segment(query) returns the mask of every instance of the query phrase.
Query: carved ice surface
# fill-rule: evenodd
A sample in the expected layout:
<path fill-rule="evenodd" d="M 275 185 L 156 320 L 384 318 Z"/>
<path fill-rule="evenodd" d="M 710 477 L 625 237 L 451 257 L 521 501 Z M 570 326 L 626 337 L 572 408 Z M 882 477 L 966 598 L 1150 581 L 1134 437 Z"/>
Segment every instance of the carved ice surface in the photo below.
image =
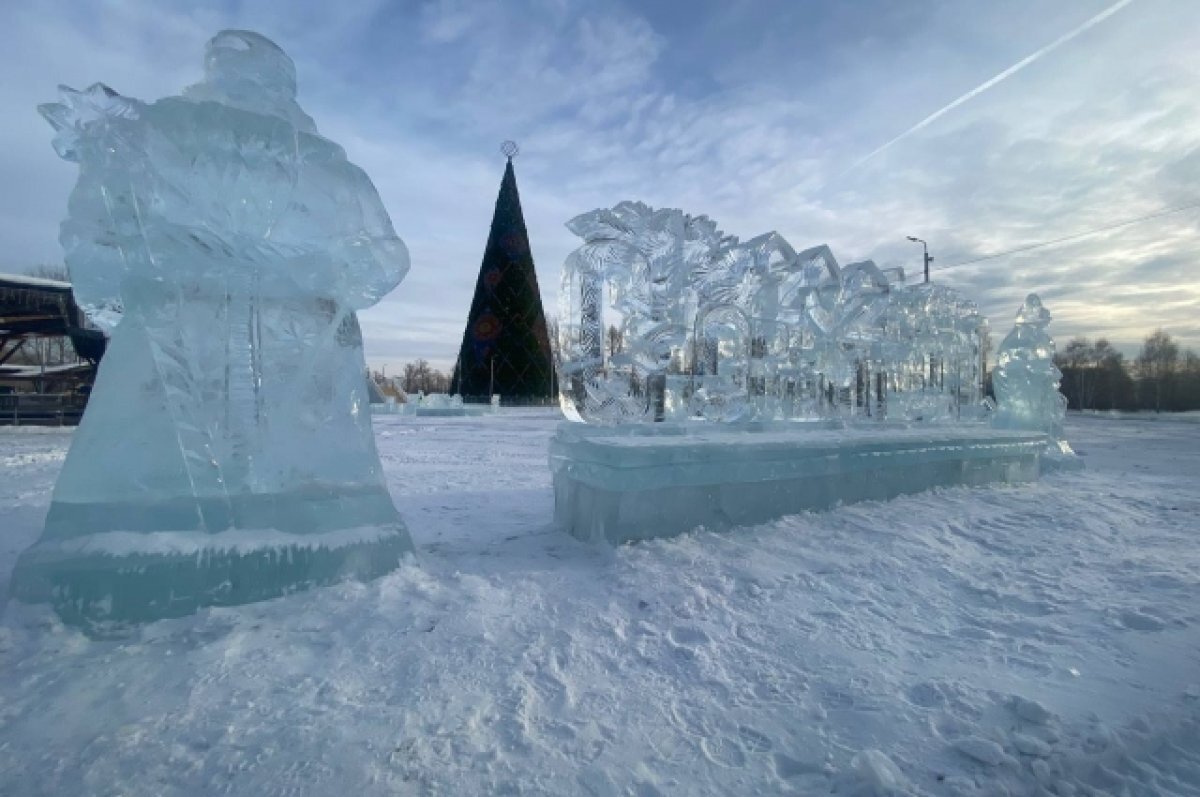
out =
<path fill-rule="evenodd" d="M 1051 316 L 1036 294 L 1029 294 L 1016 316 L 1015 326 L 999 346 L 993 384 L 998 406 L 993 423 L 1002 428 L 1042 431 L 1049 435 L 1053 446 L 1065 453 L 1071 452 L 1063 437 L 1063 422 L 1068 401 L 1059 391 L 1061 373 L 1054 363 L 1055 345 L 1047 329 Z"/>
<path fill-rule="evenodd" d="M 254 32 L 223 31 L 207 44 L 204 80 L 179 95 L 144 104 L 97 84 L 83 92 L 61 87 L 62 102 L 39 107 L 56 131 L 55 149 L 80 169 L 60 236 L 79 302 L 112 337 L 88 407 L 59 478 L 41 540 L 22 556 L 12 580 L 13 594 L 27 601 L 51 601 L 67 620 L 85 623 L 146 619 L 187 613 L 202 605 L 241 603 L 348 576 L 371 577 L 391 570 L 412 544 L 386 490 L 373 439 L 356 311 L 372 305 L 398 284 L 408 269 L 408 256 L 368 176 L 323 136 L 296 102 L 295 68 L 287 54 Z"/>
<path fill-rule="evenodd" d="M 924 284 L 906 287 L 901 269 L 882 271 L 870 260 L 841 267 L 825 245 L 797 253 L 777 232 L 742 241 L 721 232 L 713 220 L 674 209 L 654 209 L 636 201 L 624 203 L 583 214 L 566 225 L 585 241 L 565 262 L 562 281 L 558 348 L 561 404 L 568 419 L 608 425 L 699 418 L 721 422 L 773 420 L 953 420 L 982 417 L 982 335 L 986 324 L 973 304 L 946 287 Z"/>
<path fill-rule="evenodd" d="M 561 405 L 569 421 L 561 425 L 550 445 L 557 524 L 581 539 L 614 543 L 678 534 L 699 526 L 713 529 L 764 522 L 785 514 L 827 508 L 843 501 L 881 500 L 938 486 L 1027 481 L 1038 476 L 1047 440 L 1040 430 L 990 428 L 983 394 L 985 322 L 972 303 L 940 284 L 905 285 L 901 269 L 882 270 L 869 260 L 841 266 L 826 245 L 797 252 L 776 232 L 743 241 L 721 232 L 711 219 L 625 202 L 579 216 L 567 224 L 584 242 L 564 263 L 557 350 Z"/>
<path fill-rule="evenodd" d="M 464 403 L 461 395 L 456 394 L 452 395 L 437 393 L 431 394 L 420 394 L 417 402 L 419 407 L 433 409 L 456 409 L 464 407 Z"/>

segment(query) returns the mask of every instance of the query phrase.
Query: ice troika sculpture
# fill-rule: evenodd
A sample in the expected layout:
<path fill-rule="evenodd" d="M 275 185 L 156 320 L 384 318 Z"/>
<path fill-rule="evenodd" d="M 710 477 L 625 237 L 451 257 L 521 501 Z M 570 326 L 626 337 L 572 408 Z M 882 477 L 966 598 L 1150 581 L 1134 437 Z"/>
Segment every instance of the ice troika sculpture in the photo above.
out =
<path fill-rule="evenodd" d="M 1018 311 L 1014 327 L 1001 343 L 993 376 L 993 385 L 998 405 L 994 423 L 1000 427 L 1044 432 L 1049 436 L 1051 449 L 1064 454 L 1072 453 L 1063 436 L 1063 422 L 1068 401 L 1059 391 L 1061 373 L 1054 363 L 1055 345 L 1047 329 L 1052 316 L 1043 306 L 1038 295 L 1030 293 Z"/>
<path fill-rule="evenodd" d="M 297 103 L 294 64 L 277 45 L 255 33 L 223 30 L 207 43 L 204 80 L 176 95 L 149 104 L 119 95 L 100 83 L 82 92 L 61 87 L 61 102 L 39 107 L 56 131 L 55 150 L 80 168 L 61 237 L 78 299 L 112 340 L 57 484 L 41 540 L 19 557 L 11 590 L 20 601 L 52 603 L 66 621 L 89 625 L 183 615 L 205 605 L 245 603 L 340 578 L 371 578 L 393 569 L 413 544 L 387 493 L 371 429 L 360 332 L 355 312 L 376 302 L 403 279 L 409 258 L 367 174 L 347 160 L 341 147 L 323 137 Z"/>
<path fill-rule="evenodd" d="M 709 218 L 627 202 L 578 216 L 566 225 L 584 240 L 563 266 L 558 347 L 561 403 L 566 417 L 549 446 L 557 524 L 583 540 L 616 543 L 682 533 L 698 526 L 713 529 L 760 523 L 783 515 L 864 500 L 881 500 L 938 486 L 1028 481 L 1038 476 L 1048 440 L 1043 429 L 993 427 L 988 421 L 991 406 L 983 397 L 985 323 L 974 304 L 942 285 L 906 285 L 901 269 L 881 269 L 869 261 L 840 266 L 826 245 L 797 252 L 776 232 L 743 241 L 721 232 Z"/>
<path fill-rule="evenodd" d="M 726 422 L 789 420 L 834 420 L 853 423 L 886 420 L 957 420 L 982 414 L 982 334 L 986 323 L 973 304 L 943 285 L 906 285 L 900 269 L 881 270 L 871 260 L 840 266 L 826 245 L 797 252 L 776 232 L 741 241 L 720 231 L 712 220 L 675 209 L 655 209 L 638 202 L 623 202 L 616 206 L 583 214 L 566 225 L 585 241 L 564 264 L 558 342 L 561 404 L 569 419 L 605 425 L 692 419 Z"/>

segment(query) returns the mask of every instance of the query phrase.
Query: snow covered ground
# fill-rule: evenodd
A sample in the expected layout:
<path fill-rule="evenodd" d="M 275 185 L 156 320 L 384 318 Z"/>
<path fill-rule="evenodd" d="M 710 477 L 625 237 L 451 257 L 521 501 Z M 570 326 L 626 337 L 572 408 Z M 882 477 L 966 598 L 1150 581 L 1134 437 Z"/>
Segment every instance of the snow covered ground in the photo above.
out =
<path fill-rule="evenodd" d="M 1026 486 L 941 490 L 884 503 L 860 504 L 717 535 L 704 532 L 613 550 L 589 547 L 554 529 L 546 444 L 558 417 L 551 411 L 508 411 L 487 418 L 378 417 L 375 426 L 391 489 L 420 549 L 416 562 L 377 582 L 334 586 L 278 600 L 149 625 L 120 640 L 90 641 L 39 609 L 12 605 L 0 625 L 0 794 L 247 794 L 886 794 L 1200 794 L 1200 425 L 1074 416 L 1067 431 L 1089 467 Z M 16 554 L 36 539 L 71 432 L 0 429 L 0 592 L 4 592 Z"/>

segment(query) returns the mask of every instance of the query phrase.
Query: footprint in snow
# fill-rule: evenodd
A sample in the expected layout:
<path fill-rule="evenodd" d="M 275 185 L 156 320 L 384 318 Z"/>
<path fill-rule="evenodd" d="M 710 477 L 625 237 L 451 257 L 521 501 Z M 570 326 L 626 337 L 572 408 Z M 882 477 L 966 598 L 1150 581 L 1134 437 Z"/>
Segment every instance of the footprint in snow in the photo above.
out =
<path fill-rule="evenodd" d="M 923 708 L 932 708 L 939 707 L 945 704 L 946 700 L 944 693 L 935 683 L 923 682 L 915 685 L 907 691 L 907 701 L 912 705 Z"/>
<path fill-rule="evenodd" d="M 1033 725 L 1043 726 L 1057 720 L 1057 716 L 1040 702 L 1017 695 L 1011 695 L 1009 702 L 1009 706 L 1013 712 L 1020 720 Z"/>
<path fill-rule="evenodd" d="M 689 703 L 674 703 L 671 707 L 668 714 L 668 721 L 678 730 L 691 736 L 701 738 L 708 737 L 712 732 L 709 716 L 706 709 Z"/>
<path fill-rule="evenodd" d="M 729 737 L 719 736 L 701 739 L 700 745 L 702 752 L 709 761 L 716 765 L 727 768 L 739 768 L 745 766 L 746 760 L 745 752 L 739 743 Z"/>
<path fill-rule="evenodd" d="M 675 645 L 685 647 L 692 647 L 707 644 L 711 641 L 708 635 L 702 630 L 698 628 L 685 626 L 678 626 L 671 629 L 669 633 L 669 638 Z"/>
<path fill-rule="evenodd" d="M 765 734 L 753 728 L 746 726 L 738 726 L 738 734 L 740 742 L 745 750 L 752 753 L 765 753 L 773 750 L 773 744 L 770 738 Z"/>
<path fill-rule="evenodd" d="M 786 681 L 774 673 L 769 673 L 759 676 L 758 682 L 753 686 L 752 691 L 755 699 L 761 703 L 795 706 L 801 702 L 803 693 L 808 691 L 808 685 L 802 681 Z"/>
<path fill-rule="evenodd" d="M 831 687 L 823 690 L 821 703 L 828 709 L 847 709 L 852 708 L 855 704 L 855 698 L 853 694 L 846 690 L 835 687 Z"/>
<path fill-rule="evenodd" d="M 977 736 L 969 736 L 955 742 L 953 746 L 959 753 L 976 762 L 988 766 L 998 766 L 1016 763 L 997 742 Z"/>
<path fill-rule="evenodd" d="M 531 677 L 526 677 L 525 681 L 542 702 L 558 710 L 570 705 L 570 693 L 567 686 L 559 679 L 549 673 L 537 672 Z"/>
<path fill-rule="evenodd" d="M 1146 631 L 1161 631 L 1167 626 L 1162 620 L 1147 613 L 1135 610 L 1124 610 L 1119 614 L 1118 619 L 1121 625 L 1131 630 Z"/>
<path fill-rule="evenodd" d="M 680 766 L 691 766 L 698 760 L 701 754 L 695 741 L 683 736 L 669 733 L 654 733 L 646 736 L 646 742 L 659 761 L 665 764 Z"/>
<path fill-rule="evenodd" d="M 780 779 L 787 780 L 793 778 L 820 773 L 823 771 L 823 763 L 814 756 L 810 756 L 806 759 L 800 759 L 781 753 L 775 753 L 772 757 L 772 763 L 776 774 Z"/>

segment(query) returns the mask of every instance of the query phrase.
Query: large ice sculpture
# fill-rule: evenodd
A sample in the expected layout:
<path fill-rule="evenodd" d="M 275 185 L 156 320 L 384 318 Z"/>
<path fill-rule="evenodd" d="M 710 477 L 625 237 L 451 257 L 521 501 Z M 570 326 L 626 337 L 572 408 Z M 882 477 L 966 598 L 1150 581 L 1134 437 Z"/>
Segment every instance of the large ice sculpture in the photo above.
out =
<path fill-rule="evenodd" d="M 1066 455 L 1071 452 L 1063 436 L 1063 422 L 1068 401 L 1059 391 L 1061 373 L 1054 363 L 1055 345 L 1047 329 L 1052 316 L 1043 306 L 1037 294 L 1029 294 L 1017 314 L 1015 326 L 1000 345 L 993 377 L 993 385 L 998 405 L 994 423 L 1000 428 L 1021 429 L 1045 432 L 1051 438 L 1051 446 Z"/>
<path fill-rule="evenodd" d="M 701 525 L 713 529 L 761 522 L 781 515 L 946 486 L 1036 479 L 1046 453 L 1047 436 L 1040 427 L 994 428 L 985 423 L 991 406 L 983 398 L 985 322 L 972 303 L 943 285 L 906 285 L 901 269 L 882 270 L 869 260 L 841 266 L 826 245 L 797 252 L 776 232 L 743 241 L 724 233 L 707 217 L 625 202 L 581 215 L 567 224 L 584 242 L 564 263 L 558 334 L 560 400 L 566 417 L 550 444 L 556 522 L 578 538 L 614 543 L 677 534 Z"/>
<path fill-rule="evenodd" d="M 385 488 L 371 428 L 357 311 L 375 303 L 403 278 L 409 259 L 369 178 L 334 143 L 322 137 L 296 101 L 295 65 L 274 43 L 254 33 L 224 30 L 207 44 L 204 79 L 181 94 L 148 103 L 121 96 L 100 83 L 82 92 L 61 88 L 62 101 L 39 109 L 56 130 L 55 149 L 80 169 L 61 236 L 78 300 L 112 337 L 95 389 L 56 486 L 42 539 L 21 556 L 12 579 L 13 594 L 24 601 L 52 603 L 67 621 L 88 625 L 182 615 L 204 605 L 242 603 L 337 579 L 373 577 L 391 570 L 413 546 Z"/>
<path fill-rule="evenodd" d="M 757 523 L 789 513 L 827 508 L 842 502 L 885 499 L 938 486 L 1028 481 L 1039 476 L 1048 438 L 1043 427 L 994 428 L 985 423 L 991 406 L 982 399 L 984 322 L 974 304 L 940 284 L 906 285 L 900 269 L 882 270 L 869 260 L 841 266 L 826 245 L 797 252 L 776 232 L 743 241 L 723 233 L 709 218 L 625 202 L 581 215 L 566 225 L 584 240 L 563 266 L 558 347 L 561 404 L 567 418 L 549 444 L 557 524 L 581 539 L 615 543 L 678 534 L 701 525 L 711 529 Z M 1035 367 L 1025 384 L 1044 388 Z"/>
<path fill-rule="evenodd" d="M 712 220 L 673 209 L 654 209 L 636 201 L 583 214 L 566 225 L 585 241 L 564 264 L 558 344 L 561 403 L 569 419 L 607 425 L 700 418 L 720 422 L 835 419 L 857 422 L 869 420 L 956 420 L 982 413 L 982 333 L 985 323 L 973 304 L 946 287 L 926 284 L 906 287 L 901 270 L 882 271 L 870 260 L 841 267 L 826 246 L 796 252 L 779 234 L 769 233 L 744 242 L 722 233 Z"/>

